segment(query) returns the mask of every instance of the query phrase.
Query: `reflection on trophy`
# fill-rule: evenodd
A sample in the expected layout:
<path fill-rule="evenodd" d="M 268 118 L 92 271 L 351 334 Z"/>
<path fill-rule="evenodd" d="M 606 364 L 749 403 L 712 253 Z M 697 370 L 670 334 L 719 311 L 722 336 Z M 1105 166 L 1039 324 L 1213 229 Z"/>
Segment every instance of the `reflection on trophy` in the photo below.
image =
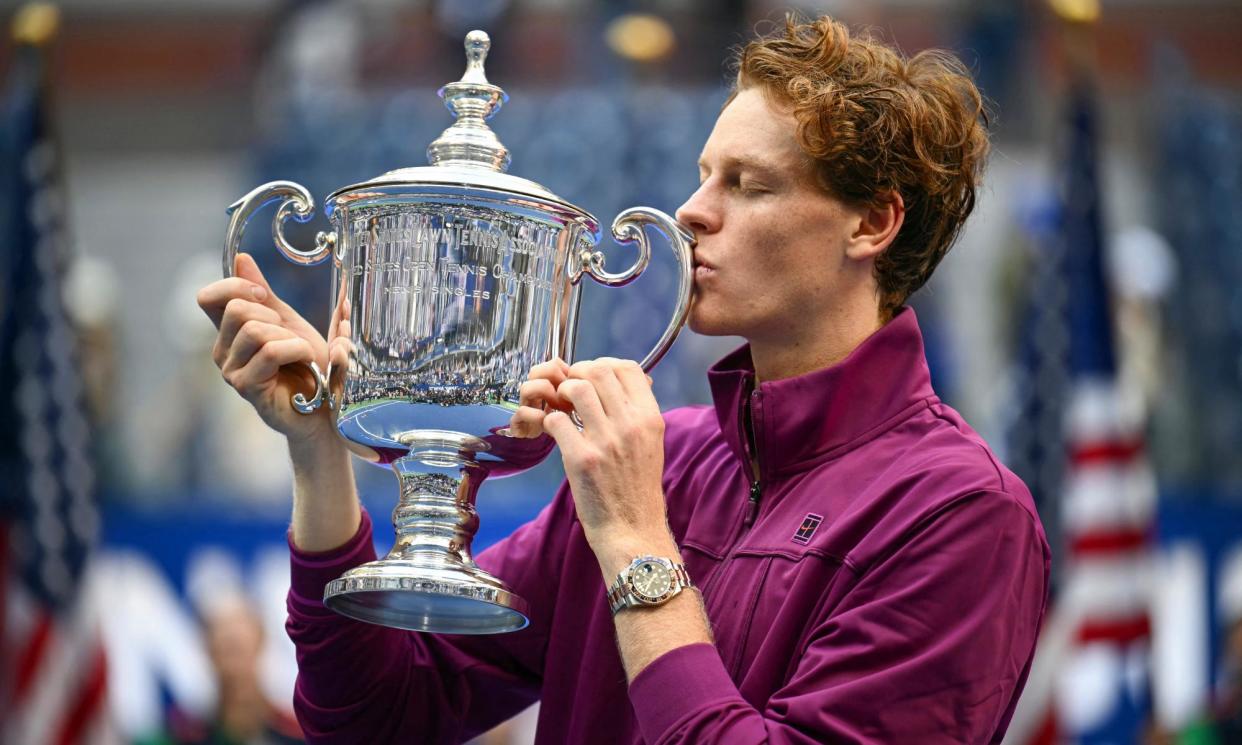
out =
<path fill-rule="evenodd" d="M 260 207 L 279 201 L 272 229 L 277 248 L 290 260 L 307 266 L 333 259 L 334 302 L 328 336 L 329 366 L 326 375 L 312 363 L 316 388 L 311 396 L 295 395 L 293 406 L 306 415 L 326 406 L 354 453 L 396 472 L 401 496 L 392 516 L 397 540 L 387 557 L 350 570 L 325 588 L 325 605 L 356 619 L 412 630 L 474 634 L 513 631 L 527 626 L 526 602 L 473 562 L 470 545 L 479 523 L 474 500 L 485 478 L 519 473 L 541 462 L 553 448 L 551 438 L 521 439 L 508 436 L 506 426 L 517 407 L 519 387 L 533 366 L 555 357 L 573 360 L 582 275 L 612 287 L 628 283 L 646 268 L 651 252 L 645 228 L 654 227 L 670 242 L 680 266 L 678 298 L 672 320 L 641 366 L 649 371 L 671 346 L 687 314 L 692 277 L 692 236 L 667 215 L 649 208 L 626 209 L 613 223 L 614 240 L 638 247 L 635 265 L 620 273 L 606 272 L 597 219 L 535 183 L 506 173 L 510 155 L 485 122 L 508 100 L 502 89 L 487 82 L 483 65 L 490 43 L 486 34 L 475 30 L 466 37 L 467 67 L 463 78 L 438 92 L 457 119 L 427 150 L 431 166 L 399 169 L 331 193 L 324 204 L 334 229 L 318 234 L 314 249 L 302 251 L 288 244 L 281 230 L 288 217 L 304 223 L 313 213 L 313 198 L 302 186 L 279 180 L 259 187 L 231 206 L 223 263 L 229 276 L 245 225 Z"/>

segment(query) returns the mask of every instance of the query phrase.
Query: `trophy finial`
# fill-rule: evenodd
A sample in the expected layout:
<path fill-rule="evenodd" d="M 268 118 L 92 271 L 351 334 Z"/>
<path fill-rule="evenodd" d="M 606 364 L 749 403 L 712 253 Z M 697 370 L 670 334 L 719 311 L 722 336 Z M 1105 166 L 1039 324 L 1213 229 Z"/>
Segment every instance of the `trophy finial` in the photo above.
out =
<path fill-rule="evenodd" d="M 484 69 L 484 65 L 491 43 L 487 33 L 480 30 L 474 30 L 467 35 L 464 43 L 467 60 L 467 66 L 461 82 L 488 85 Z"/>
<path fill-rule="evenodd" d="M 484 70 L 484 63 L 491 45 L 489 36 L 481 30 L 474 30 L 467 35 L 464 43 L 467 60 L 466 71 L 458 82 L 446 84 L 438 93 L 456 117 L 455 123 L 441 134 L 428 148 L 428 158 L 432 165 L 485 167 L 495 171 L 506 171 L 510 160 L 509 153 L 486 123 L 508 99 L 504 91 L 487 80 Z"/>

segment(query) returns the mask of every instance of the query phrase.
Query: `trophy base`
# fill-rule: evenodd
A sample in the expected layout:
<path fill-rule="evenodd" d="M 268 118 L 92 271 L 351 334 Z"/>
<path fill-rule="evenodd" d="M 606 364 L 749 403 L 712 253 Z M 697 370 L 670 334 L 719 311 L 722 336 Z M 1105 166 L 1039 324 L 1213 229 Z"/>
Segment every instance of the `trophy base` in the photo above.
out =
<path fill-rule="evenodd" d="M 475 566 L 458 565 L 432 567 L 407 560 L 386 559 L 360 565 L 325 586 L 324 605 L 334 611 L 354 619 L 386 626 L 424 632 L 464 634 L 492 634 L 520 630 L 528 625 L 527 602 L 506 588 L 499 580 Z"/>

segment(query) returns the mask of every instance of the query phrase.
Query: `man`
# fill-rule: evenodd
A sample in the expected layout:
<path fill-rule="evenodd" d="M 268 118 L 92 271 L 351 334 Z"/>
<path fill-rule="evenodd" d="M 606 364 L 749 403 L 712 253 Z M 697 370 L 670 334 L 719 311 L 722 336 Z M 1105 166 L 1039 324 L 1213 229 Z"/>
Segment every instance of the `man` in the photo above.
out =
<path fill-rule="evenodd" d="M 739 55 L 737 84 L 699 158 L 702 184 L 677 213 L 697 238 L 692 328 L 701 333 L 741 335 L 749 342 L 708 371 L 715 405 L 660 412 L 647 380 L 635 363 L 608 359 L 567 366 L 555 360 L 532 370 L 511 427 L 520 437 L 551 433 L 561 449 L 568 480 L 539 517 L 477 559 L 531 602 L 530 628 L 489 638 L 422 635 L 349 621 L 322 607 L 323 585 L 349 567 L 373 558 L 369 518 L 358 509 L 347 453 L 325 417 L 298 417 L 287 402 L 302 381 L 279 366 L 327 356 L 323 339 L 273 295 L 250 258 L 239 256 L 238 277 L 207 286 L 198 300 L 221 329 L 214 356 L 225 377 L 289 442 L 295 469 L 289 632 L 298 648 L 300 671 L 295 707 L 311 742 L 449 742 L 467 739 L 540 699 L 539 742 L 999 742 L 1029 669 L 1047 591 L 1048 549 L 1028 492 L 931 388 L 918 325 L 903 301 L 927 280 L 970 212 L 988 144 L 979 96 L 959 62 L 938 53 L 906 58 L 823 17 L 750 44 Z M 683 564 L 693 587 L 677 592 L 646 556 Z M 621 572 L 648 573 L 655 603 L 644 603 L 640 591 L 615 590 Z M 585 425 L 579 432 L 565 412 L 573 409 Z"/>

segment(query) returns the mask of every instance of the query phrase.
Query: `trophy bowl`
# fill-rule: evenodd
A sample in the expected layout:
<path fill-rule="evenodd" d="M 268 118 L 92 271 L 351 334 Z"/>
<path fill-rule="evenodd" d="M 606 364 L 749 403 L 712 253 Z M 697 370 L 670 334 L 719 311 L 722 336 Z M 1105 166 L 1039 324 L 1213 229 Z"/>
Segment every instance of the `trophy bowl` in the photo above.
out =
<path fill-rule="evenodd" d="M 330 415 L 354 454 L 395 472 L 401 491 L 392 518 L 397 539 L 387 557 L 352 569 L 325 587 L 324 605 L 355 619 L 411 630 L 466 634 L 498 633 L 522 629 L 528 622 L 526 601 L 473 562 L 470 546 L 479 522 L 474 502 L 485 478 L 517 474 L 540 463 L 554 447 L 550 437 L 511 438 L 506 427 L 518 405 L 519 389 L 533 366 L 556 357 L 573 361 L 582 276 L 613 287 L 629 283 L 645 269 L 651 256 L 648 227 L 665 236 L 681 269 L 673 318 L 641 366 L 649 371 L 671 346 L 688 313 L 693 274 L 692 235 L 663 212 L 641 207 L 624 210 L 611 225 L 615 241 L 638 247 L 636 263 L 618 274 L 606 271 L 597 219 L 533 182 L 506 173 L 510 155 L 485 122 L 508 100 L 502 89 L 489 83 L 482 69 L 490 43 L 486 33 L 473 31 L 466 38 L 467 69 L 462 79 L 438 91 L 457 119 L 428 149 L 429 166 L 394 170 L 364 183 L 338 189 L 323 201 L 333 230 L 319 233 L 314 248 L 303 252 L 288 243 L 281 229 L 289 218 L 305 223 L 313 214 L 313 198 L 303 186 L 287 181 L 268 182 L 231 205 L 223 259 L 224 274 L 230 276 L 244 228 L 259 208 L 279 202 L 272 224 L 274 243 L 287 259 L 308 266 L 332 259 L 334 301 L 328 331 L 328 372 L 311 362 L 315 391 L 294 396 L 293 405 L 301 414 Z"/>

